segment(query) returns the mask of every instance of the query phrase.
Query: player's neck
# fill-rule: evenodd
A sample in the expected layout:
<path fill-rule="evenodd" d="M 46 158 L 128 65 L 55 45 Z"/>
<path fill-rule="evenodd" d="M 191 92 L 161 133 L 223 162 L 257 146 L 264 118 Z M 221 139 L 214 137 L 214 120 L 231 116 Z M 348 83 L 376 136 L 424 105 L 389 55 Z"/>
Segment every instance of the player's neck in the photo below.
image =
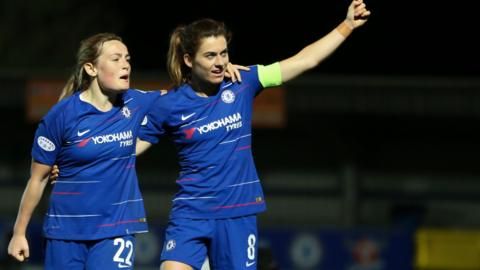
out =
<path fill-rule="evenodd" d="M 85 102 L 89 103 L 97 109 L 101 111 L 106 112 L 112 109 L 113 105 L 117 101 L 118 95 L 118 93 L 109 92 L 101 91 L 100 89 L 96 89 L 92 87 L 91 87 L 81 93 L 80 95 L 80 99 Z"/>
<path fill-rule="evenodd" d="M 217 94 L 219 89 L 219 85 L 217 84 L 213 84 L 208 82 L 197 80 L 193 80 L 189 83 L 198 96 L 202 97 L 206 97 L 213 96 Z"/>

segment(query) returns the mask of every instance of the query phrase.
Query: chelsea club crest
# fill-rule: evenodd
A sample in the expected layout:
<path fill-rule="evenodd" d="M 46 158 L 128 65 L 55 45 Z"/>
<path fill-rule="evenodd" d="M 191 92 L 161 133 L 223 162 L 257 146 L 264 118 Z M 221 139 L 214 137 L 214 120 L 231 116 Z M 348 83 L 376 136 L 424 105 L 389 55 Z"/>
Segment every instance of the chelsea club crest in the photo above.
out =
<path fill-rule="evenodd" d="M 235 98 L 235 94 L 230 90 L 227 89 L 222 92 L 221 97 L 222 101 L 226 103 L 230 103 L 234 102 Z"/>
<path fill-rule="evenodd" d="M 127 106 L 124 106 L 121 111 L 125 118 L 130 118 L 131 114 L 131 113 Z"/>

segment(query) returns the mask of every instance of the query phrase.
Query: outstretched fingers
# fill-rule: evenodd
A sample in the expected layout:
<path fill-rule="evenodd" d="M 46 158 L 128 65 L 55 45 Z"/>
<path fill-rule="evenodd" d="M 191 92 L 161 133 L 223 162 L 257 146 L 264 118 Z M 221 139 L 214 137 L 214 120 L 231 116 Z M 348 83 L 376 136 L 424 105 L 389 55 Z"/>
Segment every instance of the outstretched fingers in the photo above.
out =
<path fill-rule="evenodd" d="M 226 68 L 227 69 L 226 72 L 225 76 L 229 77 L 234 82 L 238 81 L 241 82 L 241 77 L 240 70 L 248 71 L 251 69 L 248 67 L 242 66 L 229 63 Z"/>

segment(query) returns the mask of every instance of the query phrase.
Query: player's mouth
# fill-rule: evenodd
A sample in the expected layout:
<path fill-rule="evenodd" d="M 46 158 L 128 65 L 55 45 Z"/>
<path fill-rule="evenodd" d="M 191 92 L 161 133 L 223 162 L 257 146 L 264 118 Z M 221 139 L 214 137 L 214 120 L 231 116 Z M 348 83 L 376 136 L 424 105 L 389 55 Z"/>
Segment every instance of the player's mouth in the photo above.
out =
<path fill-rule="evenodd" d="M 217 70 L 212 70 L 212 73 L 214 77 L 223 77 L 224 75 L 224 69 L 215 69 Z"/>
<path fill-rule="evenodd" d="M 126 81 L 124 82 L 129 82 L 129 74 L 125 74 L 125 75 L 120 76 L 120 79 Z"/>

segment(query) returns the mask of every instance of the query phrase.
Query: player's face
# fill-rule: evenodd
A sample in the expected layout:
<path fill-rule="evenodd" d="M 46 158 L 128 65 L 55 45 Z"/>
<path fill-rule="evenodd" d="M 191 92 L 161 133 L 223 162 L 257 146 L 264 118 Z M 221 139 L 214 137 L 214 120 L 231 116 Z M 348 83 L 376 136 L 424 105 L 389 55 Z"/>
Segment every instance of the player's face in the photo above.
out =
<path fill-rule="evenodd" d="M 192 76 L 209 83 L 214 84 L 220 84 L 224 79 L 226 67 L 229 62 L 227 43 L 225 37 L 221 36 L 213 37 L 209 37 L 203 38 L 192 62 Z"/>
<path fill-rule="evenodd" d="M 130 74 L 131 70 L 130 61 L 130 56 L 127 48 L 122 42 L 115 40 L 104 42 L 100 55 L 97 60 L 96 66 L 98 83 L 101 89 L 117 91 L 123 91 L 130 88 Z"/>

